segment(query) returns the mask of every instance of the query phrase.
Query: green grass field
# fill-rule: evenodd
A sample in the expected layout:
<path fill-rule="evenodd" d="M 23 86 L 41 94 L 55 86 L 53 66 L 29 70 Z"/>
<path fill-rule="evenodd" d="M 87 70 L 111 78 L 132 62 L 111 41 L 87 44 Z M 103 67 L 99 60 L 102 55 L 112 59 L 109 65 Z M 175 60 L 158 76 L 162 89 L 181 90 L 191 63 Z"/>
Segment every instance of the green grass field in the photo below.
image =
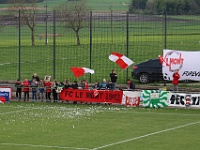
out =
<path fill-rule="evenodd" d="M 127 11 L 128 9 L 128 4 L 130 4 L 131 0 L 100 0 L 102 1 L 96 0 L 86 0 L 86 3 L 89 9 L 92 10 L 110 11 L 110 9 L 114 10 Z M 44 2 L 38 3 L 38 6 L 42 8 L 43 7 L 47 4 L 47 5 L 49 8 L 50 9 L 54 9 L 56 7 L 65 3 L 67 4 L 69 3 L 73 3 L 71 0 L 71 2 L 67 0 L 45 0 Z M 0 4 L 0 8 L 4 8 L 10 5 L 11 4 Z"/>
<path fill-rule="evenodd" d="M 116 106 L 102 105 L 58 104 L 11 102 L 4 105 L 0 105 L 0 150 L 45 150 L 49 149 L 84 150 L 135 150 L 133 149 L 142 150 L 189 150 L 197 150 L 200 146 L 199 140 L 200 126 L 200 110 L 190 109 L 162 108 L 164 109 L 131 108 L 128 108 L 124 106 Z"/>

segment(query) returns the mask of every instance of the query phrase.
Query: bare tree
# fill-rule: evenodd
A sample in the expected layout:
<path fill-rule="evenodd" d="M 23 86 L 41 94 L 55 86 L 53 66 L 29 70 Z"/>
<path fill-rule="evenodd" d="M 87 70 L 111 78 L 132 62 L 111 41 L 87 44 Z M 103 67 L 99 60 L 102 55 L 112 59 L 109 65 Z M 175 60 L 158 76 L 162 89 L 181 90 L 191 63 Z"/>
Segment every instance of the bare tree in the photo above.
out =
<path fill-rule="evenodd" d="M 16 10 L 20 10 L 20 15 L 21 19 L 25 22 L 23 23 L 28 26 L 31 31 L 31 45 L 34 46 L 35 46 L 35 28 L 37 23 L 36 20 L 36 14 L 39 9 L 37 6 L 37 0 L 30 0 L 30 3 L 26 3 L 25 0 L 14 0 L 10 3 L 12 3 L 14 8 L 12 9 Z"/>
<path fill-rule="evenodd" d="M 77 42 L 77 45 L 80 46 L 81 44 L 80 40 L 79 31 L 83 28 L 87 26 L 88 9 L 85 1 L 83 0 L 79 0 L 81 1 L 77 1 L 70 3 L 72 4 L 67 3 L 69 4 L 60 5 L 58 9 L 57 9 L 59 13 L 59 21 L 62 23 L 64 23 L 64 27 L 72 29 L 75 33 Z"/>

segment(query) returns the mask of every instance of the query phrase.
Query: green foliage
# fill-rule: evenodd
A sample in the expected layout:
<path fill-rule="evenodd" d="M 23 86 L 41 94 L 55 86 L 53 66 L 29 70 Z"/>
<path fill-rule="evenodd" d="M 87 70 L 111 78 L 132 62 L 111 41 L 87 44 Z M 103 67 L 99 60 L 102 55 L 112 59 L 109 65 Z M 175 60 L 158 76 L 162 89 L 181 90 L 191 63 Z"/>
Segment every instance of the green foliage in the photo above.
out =
<path fill-rule="evenodd" d="M 131 4 L 129 6 L 129 12 L 132 13 L 137 13 L 138 10 L 144 10 L 146 7 L 147 0 L 132 0 Z"/>
<path fill-rule="evenodd" d="M 165 12 L 166 11 L 168 15 L 175 15 L 184 13 L 189 14 L 198 14 L 199 12 L 200 6 L 200 2 L 197 0 L 161 0 L 141 0 L 143 1 L 136 0 L 132 0 L 132 2 L 129 8 L 129 12 L 133 13 L 137 13 L 139 10 L 143 10 L 143 13 L 148 12 L 160 14 L 161 12 Z"/>

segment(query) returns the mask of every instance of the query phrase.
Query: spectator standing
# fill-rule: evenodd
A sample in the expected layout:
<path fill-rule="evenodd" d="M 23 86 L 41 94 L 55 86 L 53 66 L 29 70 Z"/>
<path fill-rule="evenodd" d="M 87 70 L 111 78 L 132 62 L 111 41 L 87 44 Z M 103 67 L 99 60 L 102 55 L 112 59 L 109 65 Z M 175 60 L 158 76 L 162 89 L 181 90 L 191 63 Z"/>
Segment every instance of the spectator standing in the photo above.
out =
<path fill-rule="evenodd" d="M 85 80 L 85 89 L 89 89 L 89 84 L 87 80 Z"/>
<path fill-rule="evenodd" d="M 106 79 L 103 79 L 102 83 L 100 85 L 100 89 L 107 89 L 107 85 L 108 85 L 106 81 Z"/>
<path fill-rule="evenodd" d="M 110 72 L 110 77 L 112 84 L 112 85 L 111 89 L 115 89 L 116 84 L 117 80 L 117 75 L 113 69 L 111 73 Z"/>
<path fill-rule="evenodd" d="M 127 85 L 129 90 L 134 90 L 135 88 L 135 84 L 132 80 L 128 79 L 127 81 Z"/>
<path fill-rule="evenodd" d="M 89 87 L 89 85 L 87 81 L 86 80 L 82 80 L 80 85 L 82 89 L 88 89 Z"/>
<path fill-rule="evenodd" d="M 15 84 L 16 89 L 17 87 L 16 92 L 16 97 L 19 102 L 21 99 L 22 85 L 21 80 L 20 82 L 19 78 Z"/>
<path fill-rule="evenodd" d="M 46 102 L 51 102 L 51 85 L 52 85 L 50 81 L 51 80 L 47 80 L 44 82 L 44 86 L 46 90 Z"/>
<path fill-rule="evenodd" d="M 44 82 L 41 78 L 40 82 L 38 82 L 38 99 L 42 99 L 41 100 L 42 103 L 44 99 Z"/>
<path fill-rule="evenodd" d="M 71 86 L 71 88 L 76 89 L 78 89 L 78 85 L 77 81 L 74 81 Z M 73 104 L 77 104 L 77 101 L 74 101 Z"/>
<path fill-rule="evenodd" d="M 107 85 L 107 88 L 111 90 L 113 89 L 113 84 L 111 80 L 110 80 Z"/>
<path fill-rule="evenodd" d="M 93 88 L 94 89 L 99 89 L 100 87 L 99 83 L 97 82 L 99 81 L 95 81 Z"/>
<path fill-rule="evenodd" d="M 65 85 L 62 81 L 58 84 L 58 87 L 62 87 L 63 90 L 65 86 Z"/>
<path fill-rule="evenodd" d="M 23 85 L 24 97 L 24 101 L 29 101 L 29 93 L 30 83 L 27 78 L 26 78 L 22 84 Z"/>
<path fill-rule="evenodd" d="M 60 101 L 60 95 L 61 91 L 65 88 L 65 84 L 62 82 L 60 82 L 57 87 L 57 90 L 56 91 L 59 99 Z M 62 102 L 63 102 L 63 101 L 62 100 Z"/>
<path fill-rule="evenodd" d="M 36 80 L 37 79 L 33 79 L 31 83 L 32 93 L 32 102 L 35 102 L 37 99 L 36 95 L 37 91 L 38 83 Z"/>
<path fill-rule="evenodd" d="M 53 99 L 55 103 L 58 99 L 57 92 L 56 93 L 58 85 L 58 84 L 56 80 L 54 80 L 52 84 L 52 87 Z"/>
<path fill-rule="evenodd" d="M 64 88 L 66 89 L 71 87 L 69 80 L 66 80 L 65 83 Z"/>
<path fill-rule="evenodd" d="M 37 73 L 34 73 L 32 77 L 32 81 L 34 78 L 38 83 L 40 81 L 39 76 L 38 77 Z"/>
<path fill-rule="evenodd" d="M 85 87 L 85 80 L 81 80 L 80 86 L 83 90 Z"/>
<path fill-rule="evenodd" d="M 178 91 L 178 87 L 180 76 L 179 72 L 177 71 L 179 70 L 175 70 L 175 71 L 172 77 L 173 77 L 172 83 L 173 85 L 173 89 L 174 91 Z"/>
<path fill-rule="evenodd" d="M 78 85 L 77 81 L 74 81 L 71 86 L 73 89 L 78 89 Z"/>

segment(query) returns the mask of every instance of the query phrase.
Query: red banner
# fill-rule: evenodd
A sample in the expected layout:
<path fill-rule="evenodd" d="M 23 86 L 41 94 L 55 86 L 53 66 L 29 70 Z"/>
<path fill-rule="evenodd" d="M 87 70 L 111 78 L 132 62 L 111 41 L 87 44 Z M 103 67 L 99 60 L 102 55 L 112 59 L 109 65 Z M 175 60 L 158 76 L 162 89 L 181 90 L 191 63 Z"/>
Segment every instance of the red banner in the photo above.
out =
<path fill-rule="evenodd" d="M 85 102 L 89 102 L 106 103 L 110 103 L 121 104 L 122 100 L 123 91 L 117 90 L 92 90 L 74 89 L 63 89 L 60 95 L 60 99 L 63 100 L 76 101 Z"/>

